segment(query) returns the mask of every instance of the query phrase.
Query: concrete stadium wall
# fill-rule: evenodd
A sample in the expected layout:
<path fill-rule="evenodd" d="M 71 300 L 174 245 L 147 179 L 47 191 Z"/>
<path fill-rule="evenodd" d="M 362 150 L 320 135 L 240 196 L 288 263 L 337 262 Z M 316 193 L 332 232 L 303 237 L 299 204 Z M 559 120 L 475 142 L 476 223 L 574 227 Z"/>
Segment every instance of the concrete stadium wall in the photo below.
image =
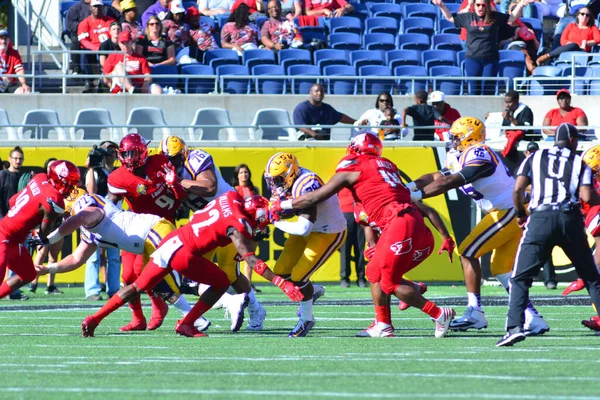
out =
<path fill-rule="evenodd" d="M 172 95 L 154 96 L 148 95 L 36 94 L 24 96 L 4 96 L 0 108 L 6 109 L 13 124 L 20 124 L 26 111 L 34 109 L 50 109 L 58 112 L 61 122 L 65 124 L 72 124 L 78 110 L 86 108 L 105 108 L 110 111 L 115 125 L 125 124 L 130 110 L 136 107 L 158 107 L 164 111 L 167 123 L 174 125 L 186 125 L 190 123 L 197 109 L 207 107 L 218 107 L 228 109 L 233 125 L 248 125 L 252 123 L 256 110 L 263 108 L 286 108 L 291 116 L 295 107 L 298 103 L 307 99 L 307 95 L 280 95 L 276 96 L 234 95 Z M 481 97 L 449 96 L 446 101 L 464 115 L 474 116 L 483 119 L 487 112 L 502 111 L 504 107 L 503 96 L 494 97 L 490 96 Z M 376 96 L 362 96 L 326 96 L 325 101 L 350 117 L 357 118 L 368 109 L 374 107 Z M 553 96 L 523 96 L 522 101 L 533 109 L 536 125 L 541 125 L 547 111 L 558 106 Z M 595 113 L 600 100 L 597 96 L 573 96 L 572 105 L 583 109 L 588 116 L 590 125 L 600 126 L 600 113 Z M 413 97 L 394 95 L 394 106 L 399 110 L 414 103 Z"/>

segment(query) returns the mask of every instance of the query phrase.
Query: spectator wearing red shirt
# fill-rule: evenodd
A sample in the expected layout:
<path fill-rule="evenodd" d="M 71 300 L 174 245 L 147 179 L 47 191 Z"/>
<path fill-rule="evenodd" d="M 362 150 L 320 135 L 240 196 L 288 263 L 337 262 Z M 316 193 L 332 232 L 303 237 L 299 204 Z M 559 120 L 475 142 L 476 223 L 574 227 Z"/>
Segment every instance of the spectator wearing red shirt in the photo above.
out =
<path fill-rule="evenodd" d="M 122 31 L 119 35 L 118 39 L 121 50 L 127 53 L 125 56 L 121 54 L 113 54 L 109 55 L 104 63 L 103 72 L 106 75 L 145 75 L 145 78 L 130 78 L 108 77 L 104 80 L 111 89 L 111 93 L 121 93 L 124 87 L 128 93 L 133 93 L 136 88 L 140 88 L 140 93 L 162 94 L 162 88 L 156 84 L 152 84 L 151 72 L 148 62 L 145 57 L 134 54 L 134 44 L 129 31 Z"/>
<path fill-rule="evenodd" d="M 365 246 L 365 234 L 363 228 L 356 222 L 354 212 L 354 199 L 351 191 L 344 187 L 338 194 L 340 206 L 347 223 L 347 238 L 340 250 L 340 286 L 347 289 L 350 285 L 351 263 L 354 259 L 357 278 L 357 285 L 360 287 L 366 287 L 365 272 L 365 262 L 363 254 Z M 354 256 L 352 256 L 352 250 L 354 250 Z"/>
<path fill-rule="evenodd" d="M 240 57 L 245 49 L 258 49 L 258 40 L 257 42 L 258 33 L 256 25 L 250 22 L 249 17 L 249 7 L 245 4 L 241 3 L 230 16 L 227 23 L 221 28 L 221 44 L 222 48 L 236 50 Z"/>
<path fill-rule="evenodd" d="M 569 123 L 578 126 L 588 126 L 588 119 L 585 113 L 581 108 L 573 107 L 571 105 L 571 95 L 569 91 L 565 89 L 562 89 L 557 92 L 557 102 L 559 107 L 555 109 L 551 109 L 544 118 L 543 122 L 543 126 L 550 126 L 554 128 L 543 129 L 543 132 L 548 136 L 546 140 L 550 141 L 554 141 L 556 127 L 562 123 Z"/>
<path fill-rule="evenodd" d="M 354 11 L 354 6 L 344 0 L 304 0 L 306 15 L 320 17 L 339 17 Z"/>
<path fill-rule="evenodd" d="M 190 28 L 189 34 L 190 38 L 190 45 L 189 56 L 195 59 L 202 64 L 205 51 L 219 48 L 213 36 L 213 30 L 212 26 L 205 22 L 200 22 L 200 13 L 196 7 L 190 6 L 186 12 L 186 18 Z"/>
<path fill-rule="evenodd" d="M 435 133 L 439 140 L 444 142 L 448 141 L 448 135 L 449 127 L 457 120 L 461 117 L 460 113 L 445 102 L 445 94 L 440 91 L 435 91 L 430 93 L 427 102 L 439 111 L 440 115 L 447 120 L 445 121 L 435 120 L 433 125 L 440 126 L 440 128 L 435 129 Z"/>
<path fill-rule="evenodd" d="M 1 74 L 14 75 L 12 74 L 24 75 L 24 70 L 21 58 L 17 50 L 12 47 L 11 39 L 7 30 L 0 30 L 0 52 Z M 11 93 L 22 94 L 30 92 L 30 87 L 28 86 L 24 77 L 12 78 L 14 77 L 2 77 L 0 84 L 0 93 Z M 22 86 L 16 86 L 17 80 Z"/>
<path fill-rule="evenodd" d="M 548 53 L 540 56 L 537 60 L 537 65 L 541 66 L 551 61 L 557 57 L 562 53 L 568 51 L 582 51 L 591 52 L 592 47 L 600 43 L 600 31 L 594 23 L 595 17 L 588 8 L 584 7 L 577 12 L 577 18 L 576 22 L 571 23 L 566 27 L 561 36 L 560 42 L 560 46 Z"/>
<path fill-rule="evenodd" d="M 282 10 L 280 2 L 277 0 L 272 0 L 267 3 L 269 18 L 261 27 L 261 43 L 268 49 L 270 49 L 276 52 L 290 47 L 295 35 L 295 31 L 293 22 L 289 21 L 282 17 Z"/>

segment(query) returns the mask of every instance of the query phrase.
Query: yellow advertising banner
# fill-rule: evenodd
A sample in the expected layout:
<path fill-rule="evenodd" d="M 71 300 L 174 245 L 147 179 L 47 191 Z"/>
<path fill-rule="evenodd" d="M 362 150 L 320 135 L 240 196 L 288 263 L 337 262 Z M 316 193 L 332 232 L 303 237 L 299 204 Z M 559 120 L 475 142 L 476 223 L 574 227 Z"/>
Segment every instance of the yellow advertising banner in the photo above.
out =
<path fill-rule="evenodd" d="M 314 148 L 310 147 L 298 148 L 267 147 L 253 148 L 245 147 L 231 148 L 218 147 L 206 149 L 213 157 L 226 181 L 232 176 L 234 168 L 241 163 L 247 164 L 251 170 L 253 183 L 259 188 L 263 187 L 262 175 L 268 159 L 276 152 L 286 151 L 295 154 L 302 166 L 315 172 L 326 182 L 333 174 L 338 161 L 345 155 L 346 148 Z M 438 167 L 435 156 L 435 148 L 421 148 L 395 147 L 385 149 L 383 155 L 396 163 L 406 178 L 415 179 L 425 173 L 436 171 Z M 407 278 L 422 281 L 462 281 L 462 271 L 457 256 L 453 264 L 449 262 L 447 254 L 438 255 L 437 250 L 441 245 L 441 237 L 433 231 L 436 241 L 436 251 L 418 267 L 407 275 Z M 83 167 L 89 148 L 25 148 L 25 167 L 41 167 L 48 157 L 64 158 L 71 161 L 85 170 Z M 260 245 L 258 256 L 272 265 L 283 247 L 287 235 L 275 229 L 269 240 Z M 339 281 L 340 259 L 338 251 L 312 276 L 315 281 Z M 446 224 L 451 234 L 453 234 L 449 208 L 445 196 L 438 196 L 425 202 L 437 210 Z M 56 276 L 58 283 L 82 283 L 84 279 L 84 267 L 70 273 Z M 78 240 L 73 236 L 71 249 L 75 249 Z M 8 154 L 10 149 L 2 148 L 0 154 Z M 178 225 L 185 223 L 185 220 L 179 220 Z M 356 279 L 353 272 L 351 279 Z"/>

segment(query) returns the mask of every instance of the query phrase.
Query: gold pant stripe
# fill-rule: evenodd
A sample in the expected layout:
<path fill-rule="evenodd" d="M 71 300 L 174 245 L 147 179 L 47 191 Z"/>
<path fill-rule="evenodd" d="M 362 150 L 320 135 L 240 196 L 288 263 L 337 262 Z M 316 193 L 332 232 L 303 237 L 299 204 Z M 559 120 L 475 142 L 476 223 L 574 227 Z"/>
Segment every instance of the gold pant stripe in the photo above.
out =
<path fill-rule="evenodd" d="M 303 281 L 308 281 L 312 274 L 322 266 L 329 258 L 333 253 L 339 249 L 345 240 L 347 235 L 347 229 L 342 232 L 338 233 L 332 243 L 327 249 L 311 270 L 300 280 Z"/>
<path fill-rule="evenodd" d="M 470 245 L 466 247 L 462 253 L 463 256 L 468 257 L 474 257 L 482 246 L 491 238 L 501 230 L 510 224 L 514 223 L 514 219 L 516 215 L 514 208 L 512 208 L 496 222 L 489 227 L 476 238 L 472 241 Z"/>

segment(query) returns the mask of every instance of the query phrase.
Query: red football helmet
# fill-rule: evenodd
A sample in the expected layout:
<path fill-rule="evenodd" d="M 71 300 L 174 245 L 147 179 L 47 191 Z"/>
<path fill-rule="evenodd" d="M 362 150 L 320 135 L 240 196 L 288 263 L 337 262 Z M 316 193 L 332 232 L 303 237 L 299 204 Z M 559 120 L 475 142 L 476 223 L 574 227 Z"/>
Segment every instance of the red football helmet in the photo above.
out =
<path fill-rule="evenodd" d="M 257 195 L 247 198 L 244 202 L 244 209 L 246 213 L 250 216 L 255 223 L 257 231 L 264 231 L 270 223 L 269 210 L 269 202 L 267 198 Z"/>
<path fill-rule="evenodd" d="M 383 145 L 380 139 L 376 135 L 367 133 L 363 133 L 358 135 L 354 137 L 350 143 L 347 148 L 347 154 L 370 154 L 378 156 L 381 156 L 383 148 Z"/>
<path fill-rule="evenodd" d="M 51 163 L 48 168 L 48 180 L 53 186 L 63 197 L 67 198 L 78 184 L 80 179 L 80 173 L 78 168 L 72 162 L 64 160 L 56 160 Z"/>
<path fill-rule="evenodd" d="M 131 171 L 145 164 L 148 157 L 148 146 L 149 142 L 139 134 L 135 133 L 126 135 L 121 141 L 119 148 L 118 157 L 121 163 L 127 170 Z"/>

